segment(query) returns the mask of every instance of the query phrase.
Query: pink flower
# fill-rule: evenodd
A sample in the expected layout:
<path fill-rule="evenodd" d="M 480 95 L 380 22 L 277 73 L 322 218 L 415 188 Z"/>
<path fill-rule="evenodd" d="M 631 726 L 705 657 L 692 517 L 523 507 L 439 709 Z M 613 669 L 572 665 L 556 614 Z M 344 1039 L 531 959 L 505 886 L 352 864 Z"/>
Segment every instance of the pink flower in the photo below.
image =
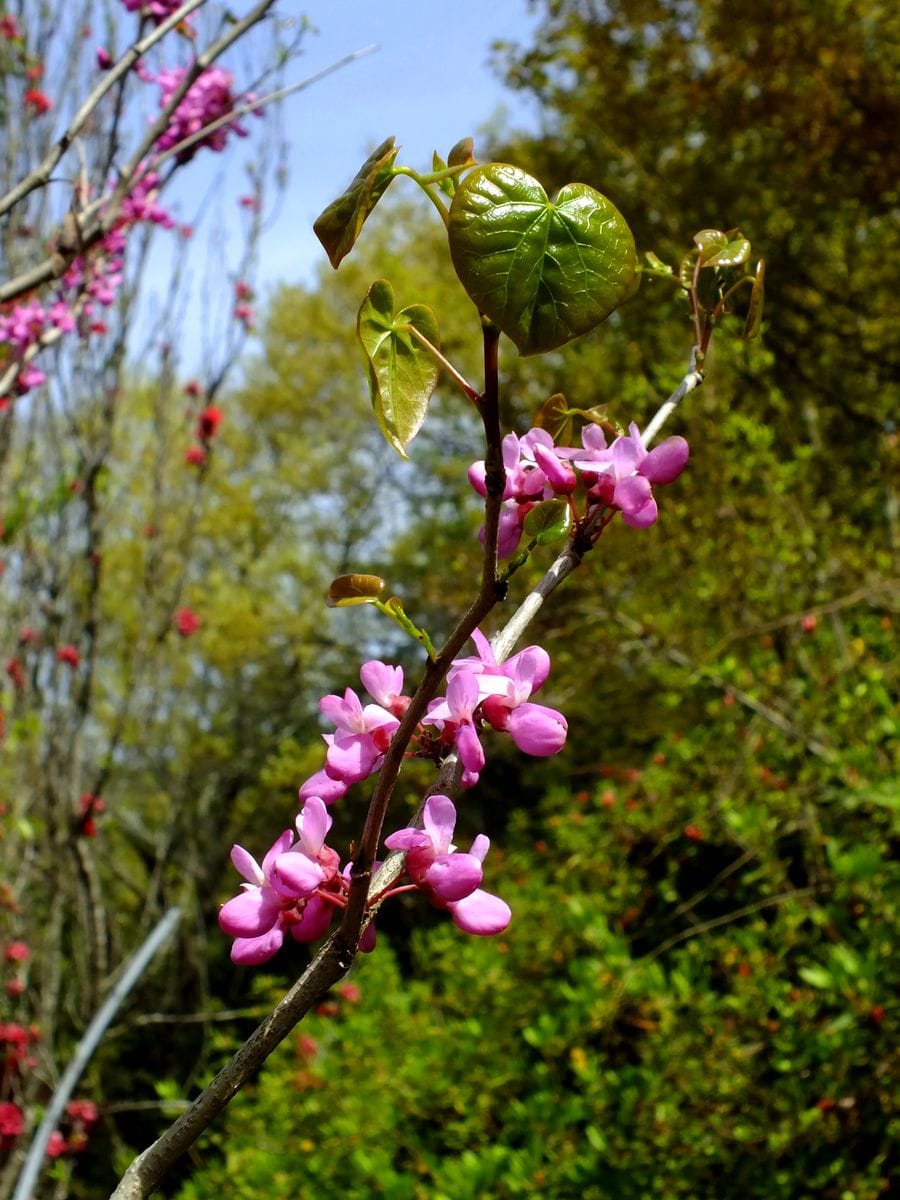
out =
<path fill-rule="evenodd" d="M 312 796 L 306 803 L 296 823 L 299 839 L 295 841 L 291 830 L 285 830 L 268 851 L 261 865 L 242 847 L 234 845 L 231 855 L 233 864 L 246 881 L 241 894 L 224 904 L 219 913 L 220 928 L 235 938 L 230 956 L 235 963 L 257 965 L 268 960 L 281 948 L 287 930 L 297 941 L 313 941 L 328 929 L 335 906 L 319 893 L 342 890 L 337 854 L 323 843 L 332 822 L 321 799 Z"/>
<path fill-rule="evenodd" d="M 460 853 L 452 843 L 456 819 L 456 808 L 448 797 L 437 794 L 428 798 L 423 811 L 423 829 L 406 828 L 388 837 L 384 842 L 388 849 L 406 852 L 406 870 L 413 883 L 428 896 L 437 907 L 448 910 L 455 924 L 463 931 L 483 936 L 499 933 L 508 926 L 512 914 L 505 902 L 481 889 L 482 865 L 490 844 L 486 835 L 477 835 L 468 853 Z"/>
<path fill-rule="evenodd" d="M 366 778 L 377 770 L 399 722 L 397 718 L 380 705 L 372 704 L 363 706 L 353 689 L 347 688 L 343 697 L 327 694 L 319 703 L 320 712 L 337 727 L 334 735 L 324 735 L 328 746 L 326 757 L 326 770 L 329 775 L 349 785 Z"/>
<path fill-rule="evenodd" d="M 582 430 L 583 451 L 573 454 L 573 464 L 586 474 L 585 482 L 591 493 L 611 506 L 620 509 L 625 523 L 637 528 L 646 528 L 655 523 L 658 515 L 657 505 L 652 493 L 652 485 L 670 483 L 681 473 L 689 457 L 688 443 L 682 437 L 670 437 L 649 452 L 645 448 L 637 424 L 631 423 L 628 436 L 619 436 L 608 448 L 602 428 L 590 424 Z"/>
<path fill-rule="evenodd" d="M 90 1100 L 76 1100 L 70 1102 L 66 1107 L 66 1114 L 73 1120 L 88 1128 L 96 1124 L 99 1117 L 97 1106 Z"/>
<path fill-rule="evenodd" d="M 30 954 L 30 950 L 27 944 L 21 941 L 15 941 L 8 944 L 4 950 L 4 957 L 7 962 L 11 963 L 28 961 Z"/>
<path fill-rule="evenodd" d="M 157 142 L 158 150 L 166 151 L 232 111 L 235 103 L 231 90 L 233 78 L 229 72 L 214 66 L 202 71 L 177 106 L 171 117 L 169 126 Z M 215 151 L 224 150 L 230 131 L 242 137 L 248 133 L 235 119 L 217 128 L 179 153 L 176 160 L 183 163 L 190 160 L 203 145 Z M 184 80 L 186 71 L 183 67 L 160 72 L 156 79 L 161 89 L 161 106 L 165 106 Z"/>
<path fill-rule="evenodd" d="M 59 1157 L 67 1151 L 68 1147 L 66 1140 L 60 1131 L 57 1130 L 52 1132 L 48 1140 L 46 1148 L 46 1153 L 47 1157 L 54 1159 Z"/>
<path fill-rule="evenodd" d="M 183 0 L 121 0 L 128 12 L 140 12 L 142 16 L 152 17 L 158 25 L 179 8 Z"/>
<path fill-rule="evenodd" d="M 423 724 L 438 724 L 452 734 L 455 747 L 464 769 L 462 781 L 463 786 L 472 786 L 477 782 L 485 762 L 484 753 L 475 724 L 475 713 L 481 701 L 478 680 L 474 674 L 466 670 L 456 670 L 448 678 L 445 698 L 432 701 L 429 705 L 428 713 L 423 719 Z"/>

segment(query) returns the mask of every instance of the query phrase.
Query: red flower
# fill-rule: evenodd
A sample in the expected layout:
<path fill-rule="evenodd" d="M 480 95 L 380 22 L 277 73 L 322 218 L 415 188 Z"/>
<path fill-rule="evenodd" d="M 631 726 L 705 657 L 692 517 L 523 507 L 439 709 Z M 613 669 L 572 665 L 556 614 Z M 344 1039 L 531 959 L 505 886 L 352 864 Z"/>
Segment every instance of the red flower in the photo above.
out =
<path fill-rule="evenodd" d="M 68 1148 L 66 1141 L 62 1134 L 57 1130 L 52 1132 L 47 1142 L 46 1151 L 47 1157 L 52 1158 L 57 1158 L 64 1154 Z"/>
<path fill-rule="evenodd" d="M 203 409 L 198 418 L 197 429 L 197 436 L 202 440 L 207 441 L 214 436 L 222 419 L 222 413 L 220 409 L 214 406 L 208 406 Z"/>
<path fill-rule="evenodd" d="M 7 962 L 23 962 L 28 960 L 30 956 L 30 950 L 27 944 L 21 941 L 15 941 L 8 944 L 5 948 L 4 953 L 4 957 Z"/>
<path fill-rule="evenodd" d="M 197 632 L 201 624 L 199 616 L 193 610 L 188 607 L 181 607 L 176 611 L 174 619 L 177 630 L 181 637 L 186 638 L 191 636 Z"/>
<path fill-rule="evenodd" d="M 8 15 L 4 15 L 0 17 L 0 35 L 10 39 L 20 39 L 23 35 L 15 17 Z"/>
<path fill-rule="evenodd" d="M 204 449 L 200 446 L 195 445 L 190 447 L 185 455 L 185 463 L 192 466 L 202 466 L 206 459 L 206 455 Z"/>
<path fill-rule="evenodd" d="M 184 393 L 193 397 L 199 397 L 202 393 L 202 386 L 195 380 L 189 380 L 184 386 Z"/>
<path fill-rule="evenodd" d="M 34 110 L 37 115 L 44 115 L 52 108 L 52 101 L 41 91 L 37 89 L 28 89 L 25 93 L 23 98 L 26 105 L 30 105 Z"/>
<path fill-rule="evenodd" d="M 22 1113 L 18 1106 L 11 1102 L 0 1102 L 0 1137 L 17 1137 L 23 1132 L 24 1124 Z"/>
<path fill-rule="evenodd" d="M 5 990 L 8 995 L 13 998 L 17 998 L 23 994 L 25 990 L 25 982 L 20 978 L 15 978 L 8 980 L 5 986 Z"/>
<path fill-rule="evenodd" d="M 56 652 L 56 660 L 62 663 L 65 663 L 73 668 L 77 668 L 80 664 L 80 655 L 76 647 L 70 644 L 66 644 L 58 648 Z"/>

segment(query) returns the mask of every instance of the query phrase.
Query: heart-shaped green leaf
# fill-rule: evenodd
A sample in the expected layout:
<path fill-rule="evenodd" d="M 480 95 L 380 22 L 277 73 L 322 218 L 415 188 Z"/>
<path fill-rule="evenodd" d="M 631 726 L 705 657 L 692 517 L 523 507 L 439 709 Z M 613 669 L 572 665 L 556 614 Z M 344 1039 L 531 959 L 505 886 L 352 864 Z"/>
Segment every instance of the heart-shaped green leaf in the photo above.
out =
<path fill-rule="evenodd" d="M 424 305 L 411 305 L 394 314 L 393 290 L 387 281 L 381 279 L 372 285 L 359 311 L 357 329 L 367 361 L 373 407 L 386 440 L 406 459 L 406 447 L 419 430 L 426 414 L 428 403 L 437 383 L 439 368 L 431 354 L 410 330 L 413 326 L 434 348 L 439 349 L 439 329 L 433 312 Z"/>
<path fill-rule="evenodd" d="M 560 540 L 568 534 L 572 523 L 571 509 L 568 503 L 561 499 L 553 499 L 538 504 L 527 513 L 523 525 L 525 534 L 539 545 L 545 545 Z"/>
<path fill-rule="evenodd" d="M 622 302 L 633 285 L 636 268 L 635 244 L 627 223 L 612 203 L 586 184 L 569 184 L 551 202 L 539 182 L 514 166 L 496 163 L 474 169 L 459 186 L 450 209 L 449 239 L 452 261 L 462 284 L 480 310 L 512 339 L 524 356 L 554 349 L 597 326 Z"/>
<path fill-rule="evenodd" d="M 391 136 L 383 142 L 366 160 L 345 192 L 328 206 L 315 221 L 313 229 L 327 253 L 332 266 L 336 268 L 352 248 L 365 221 L 394 177 L 391 168 L 399 150 Z"/>

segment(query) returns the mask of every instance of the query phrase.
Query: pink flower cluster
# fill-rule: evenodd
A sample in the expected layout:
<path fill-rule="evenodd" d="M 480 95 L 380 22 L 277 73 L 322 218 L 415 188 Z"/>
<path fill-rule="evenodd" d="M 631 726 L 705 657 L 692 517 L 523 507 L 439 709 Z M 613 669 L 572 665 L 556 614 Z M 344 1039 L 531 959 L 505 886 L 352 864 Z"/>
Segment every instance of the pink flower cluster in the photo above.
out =
<path fill-rule="evenodd" d="M 257 965 L 268 960 L 281 948 L 286 932 L 299 942 L 312 942 L 325 934 L 337 908 L 343 907 L 349 886 L 349 866 L 341 872 L 338 853 L 324 844 L 332 822 L 323 801 L 316 796 L 307 800 L 295 823 L 297 838 L 289 828 L 283 832 L 266 854 L 261 865 L 242 847 L 234 845 L 231 855 L 233 864 L 245 880 L 241 894 L 224 904 L 218 913 L 221 929 L 235 938 L 230 957 L 237 964 Z M 360 948 L 370 949 L 374 943 L 374 929 Z"/>
<path fill-rule="evenodd" d="M 351 864 L 340 871 L 338 855 L 323 844 L 331 822 L 325 809 L 352 786 L 377 772 L 411 699 L 403 693 L 403 669 L 374 660 L 362 665 L 359 678 L 374 702 L 365 703 L 351 687 L 342 694 L 322 697 L 319 709 L 335 729 L 323 735 L 326 746 L 325 765 L 298 790 L 303 809 L 297 824 L 298 841 L 287 829 L 268 851 L 261 866 L 242 848 L 235 845 L 231 859 L 246 881 L 242 895 L 224 904 L 219 916 L 221 928 L 236 939 L 231 952 L 234 962 L 254 964 L 266 961 L 281 947 L 286 932 L 303 942 L 323 936 L 336 909 L 344 907 Z M 565 745 L 567 721 L 558 711 L 530 701 L 550 673 L 550 657 L 538 646 L 529 647 L 499 665 L 486 638 L 475 631 L 476 656 L 453 661 L 444 698 L 432 701 L 411 745 L 413 754 L 437 762 L 456 751 L 464 767 L 463 784 L 475 784 L 485 760 L 480 736 L 487 728 L 507 732 L 520 750 L 539 757 L 554 754 Z M 459 853 L 451 842 L 457 813 L 447 796 L 434 795 L 426 802 L 423 827 L 403 829 L 385 840 L 387 848 L 406 852 L 406 871 L 412 883 L 389 893 L 414 887 L 424 892 L 433 904 L 448 911 L 460 930 L 484 936 L 502 931 L 510 921 L 508 905 L 480 889 L 482 865 L 490 843 L 484 835 L 477 836 L 468 853 Z"/>
<path fill-rule="evenodd" d="M 139 12 L 144 16 L 152 17 L 158 25 L 179 8 L 183 0 L 122 0 L 125 10 L 132 12 Z"/>
<path fill-rule="evenodd" d="M 233 76 L 220 67 L 209 67 L 200 74 L 175 109 L 168 127 L 156 144 L 160 151 L 168 150 L 233 111 L 235 102 L 232 92 Z M 219 127 L 178 154 L 177 162 L 188 162 L 203 145 L 217 152 L 225 148 L 229 133 L 242 137 L 247 136 L 247 131 L 236 118 Z M 161 71 L 156 79 L 161 89 L 160 105 L 164 108 L 184 80 L 186 68 L 174 68 Z"/>
<path fill-rule="evenodd" d="M 651 486 L 671 482 L 681 473 L 689 457 L 688 443 L 682 437 L 671 437 L 649 452 L 645 447 L 639 429 L 633 422 L 627 435 L 617 436 L 609 446 L 601 426 L 589 423 L 582 431 L 582 448 L 556 446 L 547 431 L 535 427 L 520 438 L 512 433 L 503 438 L 502 453 L 506 476 L 499 530 L 499 556 L 505 559 L 514 553 L 521 539 L 526 515 L 537 503 L 556 497 L 571 498 L 579 485 L 578 469 L 586 500 L 584 517 L 599 506 L 621 511 L 624 522 L 641 530 L 654 524 L 659 514 Z M 467 475 L 474 489 L 483 497 L 486 493 L 484 461 L 472 464 Z"/>
<path fill-rule="evenodd" d="M 481 889 L 482 865 L 490 845 L 489 839 L 481 833 L 475 838 L 469 851 L 461 853 L 452 843 L 456 819 L 456 808 L 447 796 L 436 794 L 429 797 L 424 806 L 422 828 L 408 827 L 389 836 L 384 842 L 388 849 L 406 853 L 405 868 L 412 882 L 438 907 L 448 910 L 455 924 L 465 932 L 485 936 L 502 932 L 511 921 L 511 911 L 503 900 Z"/>
<path fill-rule="evenodd" d="M 86 254 L 75 257 L 61 276 L 59 297 L 46 307 L 34 300 L 14 305 L 7 313 L 0 313 L 0 370 L 6 359 L 19 365 L 13 385 L 20 396 L 45 382 L 45 374 L 33 365 L 31 358 L 48 334 L 74 332 L 103 334 L 107 329 L 96 308 L 109 308 L 114 302 L 123 278 L 126 234 L 140 223 L 152 223 L 168 229 L 175 225 L 171 217 L 158 203 L 159 176 L 151 171 L 142 176 L 122 203 L 121 212 L 113 228 Z"/>

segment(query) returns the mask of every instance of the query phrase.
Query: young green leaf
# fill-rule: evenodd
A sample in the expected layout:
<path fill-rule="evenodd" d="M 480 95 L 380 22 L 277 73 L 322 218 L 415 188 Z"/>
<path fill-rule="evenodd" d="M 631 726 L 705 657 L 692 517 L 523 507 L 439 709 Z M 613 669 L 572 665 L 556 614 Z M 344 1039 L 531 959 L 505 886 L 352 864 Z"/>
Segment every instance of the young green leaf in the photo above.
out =
<path fill-rule="evenodd" d="M 433 312 L 424 305 L 411 305 L 395 314 L 393 291 L 388 281 L 380 280 L 372 285 L 359 311 L 357 330 L 367 361 L 372 404 L 386 440 L 405 459 L 406 448 L 421 426 L 438 379 L 439 369 L 433 357 L 411 331 L 412 326 L 435 348 L 439 348 L 439 329 Z"/>
<path fill-rule="evenodd" d="M 551 499 L 537 505 L 529 511 L 524 520 L 524 533 L 539 545 L 546 545 L 559 540 L 568 535 L 572 522 L 571 508 L 564 499 Z"/>
<path fill-rule="evenodd" d="M 514 166 L 496 163 L 474 169 L 459 187 L 450 210 L 449 235 L 451 258 L 461 282 L 480 310 L 510 337 L 524 356 L 555 349 L 601 323 L 629 294 L 637 270 L 634 240 L 625 220 L 611 202 L 586 184 L 567 184 L 551 202 L 539 182 Z"/>
<path fill-rule="evenodd" d="M 315 221 L 313 229 L 328 254 L 331 265 L 336 269 L 352 248 L 365 221 L 394 177 L 390 169 L 399 151 L 394 138 L 390 136 L 366 160 L 345 192 L 328 206 Z"/>

